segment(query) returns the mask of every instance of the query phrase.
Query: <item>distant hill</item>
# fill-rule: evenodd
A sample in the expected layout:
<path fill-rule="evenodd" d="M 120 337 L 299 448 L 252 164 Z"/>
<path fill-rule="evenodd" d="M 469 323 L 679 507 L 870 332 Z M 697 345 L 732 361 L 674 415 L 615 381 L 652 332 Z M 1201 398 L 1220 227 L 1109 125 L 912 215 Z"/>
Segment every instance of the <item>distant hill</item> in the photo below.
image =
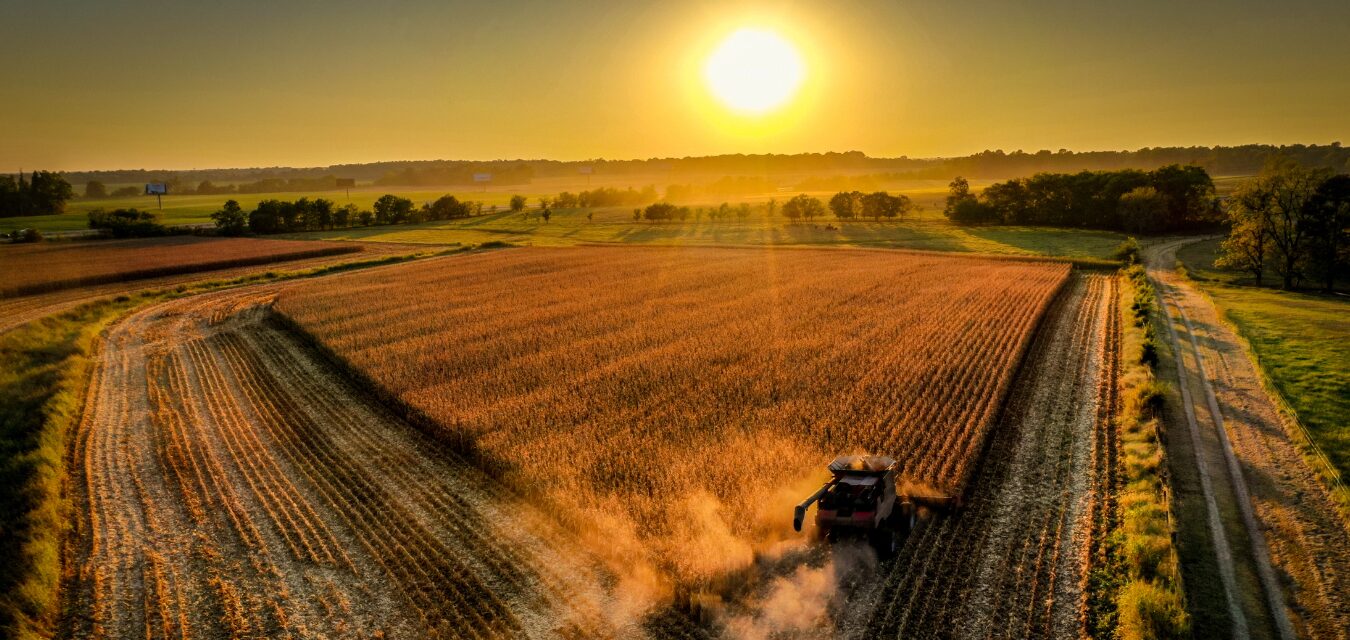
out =
<path fill-rule="evenodd" d="M 663 175 L 672 181 L 702 176 L 811 174 L 828 175 L 887 174 L 896 177 L 947 179 L 960 174 L 969 178 L 1000 179 L 1046 171 L 1073 172 L 1082 170 L 1151 169 L 1170 164 L 1195 164 L 1203 167 L 1213 175 L 1248 175 L 1257 173 L 1271 155 L 1284 154 L 1306 165 L 1350 171 L 1350 151 L 1338 142 L 1327 145 L 1249 145 L 1229 147 L 1158 147 L 1127 151 L 986 151 L 969 156 L 948 158 L 872 158 L 859 151 L 791 154 L 740 154 L 697 157 L 575 161 L 529 160 L 466 161 L 460 160 L 392 161 L 305 168 L 280 167 L 189 170 L 118 170 L 65 172 L 65 177 L 75 185 L 95 180 L 110 184 L 154 182 L 170 182 L 193 186 L 204 180 L 219 183 L 251 183 L 266 180 L 304 180 L 333 176 L 386 185 L 445 185 L 470 183 L 475 173 L 492 173 L 497 184 L 525 184 L 536 178 L 577 176 L 587 168 L 596 176 Z"/>

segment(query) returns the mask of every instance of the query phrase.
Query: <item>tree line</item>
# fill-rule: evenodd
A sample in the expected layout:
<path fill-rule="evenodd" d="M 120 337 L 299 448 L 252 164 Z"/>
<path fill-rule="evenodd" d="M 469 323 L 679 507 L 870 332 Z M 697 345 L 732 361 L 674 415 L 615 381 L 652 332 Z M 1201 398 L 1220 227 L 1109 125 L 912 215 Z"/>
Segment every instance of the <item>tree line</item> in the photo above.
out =
<path fill-rule="evenodd" d="M 1112 230 L 1147 234 L 1213 228 L 1222 223 L 1223 218 L 1212 180 L 1203 168 L 1195 166 L 1168 165 L 1155 170 L 1085 171 L 1071 174 L 1043 173 L 993 184 L 976 196 L 963 176 L 950 182 L 944 214 L 957 224 L 1031 225 Z"/>
<path fill-rule="evenodd" d="M 1267 271 L 1273 271 L 1280 279 L 1284 289 L 1293 289 L 1311 281 L 1327 292 L 1333 291 L 1336 282 L 1350 267 L 1350 173 L 1337 174 L 1324 168 L 1307 168 L 1286 158 L 1273 160 L 1260 175 L 1239 185 L 1229 202 L 1226 213 L 1230 231 L 1223 243 L 1217 266 L 1247 272 L 1260 286 Z"/>
<path fill-rule="evenodd" d="M 469 161 L 390 161 L 305 168 L 245 168 L 180 171 L 152 170 L 73 171 L 65 175 L 75 185 L 95 180 L 110 184 L 165 182 L 175 175 L 192 184 L 206 180 L 222 183 L 252 182 L 268 178 L 309 178 L 332 174 L 368 181 L 387 179 L 387 184 L 431 185 L 446 179 L 454 180 L 444 184 L 461 184 L 475 172 L 493 173 L 497 185 L 509 174 L 527 169 L 532 177 L 578 177 L 580 168 L 588 168 L 597 176 L 647 175 L 662 174 L 684 180 L 683 176 L 743 175 L 748 176 L 787 175 L 847 176 L 867 173 L 948 180 L 955 175 L 984 179 L 1000 179 L 1042 172 L 1068 173 L 1089 170 L 1150 169 L 1171 164 L 1200 166 L 1213 175 L 1252 175 L 1258 173 L 1266 161 L 1273 156 L 1286 156 L 1305 166 L 1329 168 L 1340 173 L 1350 172 L 1350 148 L 1335 143 L 1319 145 L 1248 145 L 1236 146 L 1148 147 L 1135 150 L 1093 151 L 1048 150 L 991 150 L 966 156 L 945 158 L 870 157 L 858 151 L 844 152 L 787 154 L 734 154 L 715 156 L 613 160 L 602 158 L 580 161 L 529 160 Z M 830 185 L 827 189 L 871 189 L 868 185 Z M 799 186 L 798 191 L 819 190 Z"/>
<path fill-rule="evenodd" d="M 162 180 L 153 180 L 149 182 L 161 182 L 167 186 L 170 195 L 214 195 L 320 191 L 328 191 L 337 189 L 337 177 L 330 174 L 318 177 L 284 178 L 267 178 L 255 181 L 235 184 L 216 184 L 210 180 L 203 180 L 194 186 L 176 175 Z M 96 180 L 91 180 L 85 183 L 84 197 L 92 199 L 111 197 L 133 197 L 143 194 L 143 188 L 134 186 L 125 186 L 109 192 L 106 183 Z"/>
<path fill-rule="evenodd" d="M 26 177 L 21 172 L 18 176 L 0 175 L 0 217 L 12 217 L 60 214 L 64 212 L 66 202 L 73 197 L 73 190 L 68 181 L 58 173 L 47 171 L 34 171 Z"/>
<path fill-rule="evenodd" d="M 462 201 L 449 194 L 418 207 L 409 199 L 387 193 L 377 199 L 370 210 L 363 210 L 353 204 L 337 205 L 324 198 L 301 198 L 295 201 L 263 200 L 250 212 L 245 212 L 235 199 L 227 201 L 222 209 L 210 215 L 218 230 L 224 235 L 265 234 L 305 231 L 318 231 L 361 226 L 408 224 L 459 219 L 482 214 L 484 210 L 482 202 Z"/>
<path fill-rule="evenodd" d="M 655 187 L 649 185 L 640 190 L 636 190 L 630 187 L 622 190 L 614 188 L 603 187 L 590 190 L 585 190 L 575 194 L 566 191 L 559 193 L 557 197 L 551 200 L 551 205 L 561 209 L 584 208 L 612 206 L 627 206 L 640 205 L 655 202 L 658 198 Z"/>

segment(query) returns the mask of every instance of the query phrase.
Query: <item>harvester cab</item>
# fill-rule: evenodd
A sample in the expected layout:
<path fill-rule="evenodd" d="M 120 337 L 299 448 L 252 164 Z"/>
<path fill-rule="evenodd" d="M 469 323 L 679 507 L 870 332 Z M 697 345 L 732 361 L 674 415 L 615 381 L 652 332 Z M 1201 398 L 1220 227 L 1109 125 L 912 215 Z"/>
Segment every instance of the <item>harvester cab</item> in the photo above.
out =
<path fill-rule="evenodd" d="M 897 464 L 893 459 L 883 456 L 850 455 L 837 457 L 828 467 L 833 478 L 794 509 L 794 530 L 801 531 L 808 510 L 812 504 L 817 504 L 815 523 L 818 531 L 831 543 L 846 537 L 866 538 L 884 558 L 894 554 L 903 538 L 916 526 L 918 512 L 915 497 L 897 491 Z"/>

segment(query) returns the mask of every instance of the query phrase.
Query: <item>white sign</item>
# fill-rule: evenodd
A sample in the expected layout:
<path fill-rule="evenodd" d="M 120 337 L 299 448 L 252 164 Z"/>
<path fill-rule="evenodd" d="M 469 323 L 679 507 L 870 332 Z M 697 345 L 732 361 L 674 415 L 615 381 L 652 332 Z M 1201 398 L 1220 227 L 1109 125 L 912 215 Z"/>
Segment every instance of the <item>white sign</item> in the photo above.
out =
<path fill-rule="evenodd" d="M 492 173 L 473 173 L 473 182 L 490 182 L 492 179 Z"/>
<path fill-rule="evenodd" d="M 145 186 L 145 195 L 160 195 L 167 194 L 168 192 L 167 184 L 163 183 L 147 183 Z"/>
<path fill-rule="evenodd" d="M 580 174 L 587 175 L 593 174 L 594 169 L 593 166 L 583 166 L 579 168 Z"/>

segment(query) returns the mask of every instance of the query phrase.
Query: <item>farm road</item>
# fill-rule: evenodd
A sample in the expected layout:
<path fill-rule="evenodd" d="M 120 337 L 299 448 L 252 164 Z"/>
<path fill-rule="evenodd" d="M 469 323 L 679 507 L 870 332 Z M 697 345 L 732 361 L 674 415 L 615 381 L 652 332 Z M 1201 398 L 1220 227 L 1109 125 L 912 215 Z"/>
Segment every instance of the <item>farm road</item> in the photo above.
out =
<path fill-rule="evenodd" d="M 1198 444 L 1193 453 L 1202 484 L 1219 571 L 1229 603 L 1233 636 L 1288 638 L 1350 638 L 1350 535 L 1321 484 L 1300 453 L 1298 437 L 1293 436 L 1262 386 L 1260 375 L 1232 328 L 1223 322 L 1215 306 L 1175 270 L 1177 249 L 1201 238 L 1166 241 L 1146 248 L 1145 263 L 1167 318 L 1167 339 L 1175 356 L 1186 424 L 1173 426 L 1190 432 L 1177 436 Z"/>
<path fill-rule="evenodd" d="M 1085 638 L 1086 574 L 1102 525 L 1115 475 L 1113 428 L 1119 328 L 1117 323 L 1116 282 L 1113 276 L 1075 274 L 1042 323 L 969 491 L 969 503 L 954 515 L 939 515 L 920 527 L 907 541 L 879 587 L 856 594 L 850 605 L 869 621 L 844 620 L 843 636 L 868 638 Z"/>
<path fill-rule="evenodd" d="M 595 586 L 604 582 L 547 522 L 456 456 L 374 403 L 271 321 L 270 300 L 285 284 L 245 287 L 166 302 L 134 314 L 106 333 L 73 449 L 69 490 L 77 520 L 66 556 L 64 637 L 534 637 L 605 635 L 614 629 L 606 617 L 616 606 Z"/>

